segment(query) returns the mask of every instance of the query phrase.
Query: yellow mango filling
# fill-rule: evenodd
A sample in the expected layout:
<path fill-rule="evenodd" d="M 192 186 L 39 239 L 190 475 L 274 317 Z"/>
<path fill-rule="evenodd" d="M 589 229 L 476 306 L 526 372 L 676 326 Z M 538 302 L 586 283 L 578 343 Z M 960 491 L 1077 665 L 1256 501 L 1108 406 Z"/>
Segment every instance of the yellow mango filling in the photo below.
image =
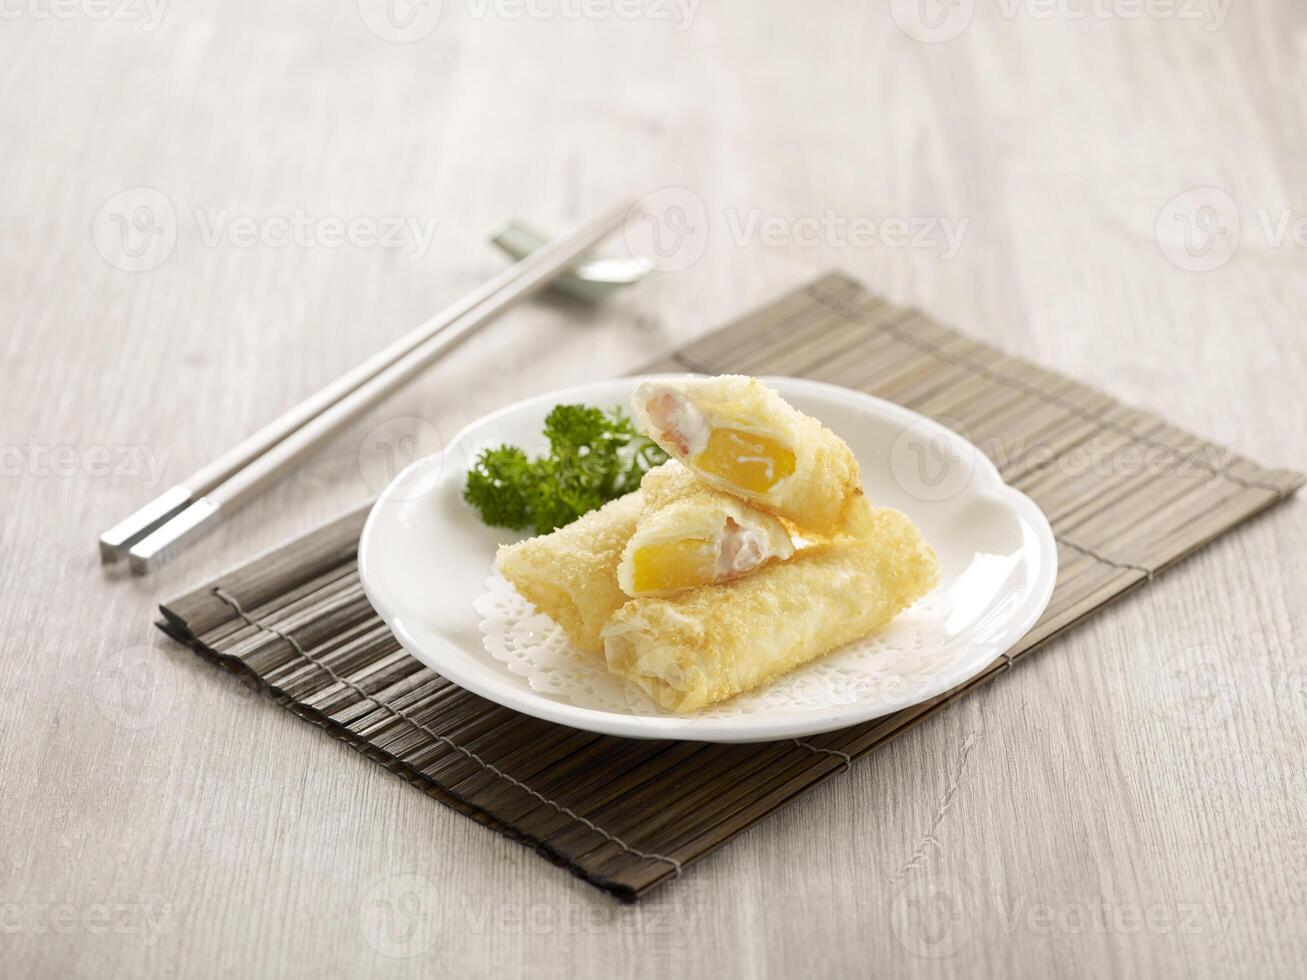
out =
<path fill-rule="evenodd" d="M 683 539 L 674 541 L 652 543 L 636 549 L 632 556 L 632 585 L 636 593 L 677 590 L 696 587 L 714 582 L 716 575 L 716 550 L 707 539 Z"/>
<path fill-rule="evenodd" d="M 791 450 L 776 440 L 766 436 L 735 429 L 713 427 L 710 432 L 706 448 L 691 461 L 693 465 L 728 482 L 739 489 L 762 495 L 795 470 L 795 455 Z"/>

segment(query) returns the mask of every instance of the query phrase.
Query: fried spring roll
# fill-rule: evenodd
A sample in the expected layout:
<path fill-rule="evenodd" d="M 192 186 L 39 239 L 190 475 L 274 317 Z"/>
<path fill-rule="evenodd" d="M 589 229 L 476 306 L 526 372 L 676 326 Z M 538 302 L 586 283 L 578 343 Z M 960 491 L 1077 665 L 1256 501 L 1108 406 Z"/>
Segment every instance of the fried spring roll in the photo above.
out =
<path fill-rule="evenodd" d="M 640 488 L 643 494 L 644 503 L 646 510 L 657 510 L 711 488 L 699 479 L 685 466 L 673 459 L 651 469 L 643 476 Z"/>
<path fill-rule="evenodd" d="M 575 647 L 591 653 L 603 648 L 599 632 L 611 616 L 628 598 L 619 585 L 617 571 L 624 549 L 635 530 L 640 517 L 651 505 L 660 508 L 712 491 L 674 460 L 646 473 L 641 489 L 550 533 L 499 548 L 495 566 L 526 599 L 564 628 Z"/>
<path fill-rule="evenodd" d="M 635 598 L 618 610 L 602 633 L 609 671 L 637 685 L 664 708 L 685 713 L 751 689 L 881 627 L 936 585 L 939 574 L 937 558 L 913 524 L 900 512 L 883 508 L 866 511 L 861 536 L 833 539 L 801 551 L 788 561 L 771 564 L 743 579 L 662 598 Z"/>
<path fill-rule="evenodd" d="M 640 383 L 633 396 L 632 407 L 636 424 L 676 460 L 680 460 L 705 482 L 818 535 L 838 534 L 862 491 L 859 464 L 847 444 L 815 419 L 798 411 L 758 380 L 736 375 L 708 378 L 689 376 Z"/>
<path fill-rule="evenodd" d="M 645 509 L 618 566 L 618 583 L 628 596 L 665 595 L 704 585 L 728 581 L 750 573 L 771 560 L 786 560 L 795 553 L 789 531 L 778 519 L 698 481 L 680 464 L 672 461 L 645 477 Z"/>
<path fill-rule="evenodd" d="M 617 583 L 617 568 L 625 546 L 634 532 L 644 504 L 642 491 L 636 490 L 550 533 L 498 548 L 495 566 L 519 593 L 563 628 L 572 642 L 580 651 L 597 652 L 603 647 L 600 632 L 613 613 L 628 599 Z"/>

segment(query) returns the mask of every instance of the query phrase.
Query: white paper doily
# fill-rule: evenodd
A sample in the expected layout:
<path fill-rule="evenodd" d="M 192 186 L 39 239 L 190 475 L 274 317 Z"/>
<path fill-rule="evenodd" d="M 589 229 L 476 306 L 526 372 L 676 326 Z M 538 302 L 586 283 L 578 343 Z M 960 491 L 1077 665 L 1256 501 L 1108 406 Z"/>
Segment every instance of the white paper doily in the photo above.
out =
<path fill-rule="evenodd" d="M 931 684 L 967 654 L 967 647 L 951 641 L 945 624 L 952 605 L 939 589 L 909 607 L 885 628 L 783 676 L 759 690 L 743 694 L 692 714 L 701 718 L 734 718 L 764 712 L 772 714 L 819 709 L 859 703 L 916 703 L 919 690 Z M 560 626 L 534 608 L 497 572 L 486 580 L 484 592 L 474 603 L 487 653 L 526 680 L 532 690 L 584 708 L 640 715 L 664 714 L 642 690 L 608 673 L 602 652 L 588 655 L 572 647 Z"/>

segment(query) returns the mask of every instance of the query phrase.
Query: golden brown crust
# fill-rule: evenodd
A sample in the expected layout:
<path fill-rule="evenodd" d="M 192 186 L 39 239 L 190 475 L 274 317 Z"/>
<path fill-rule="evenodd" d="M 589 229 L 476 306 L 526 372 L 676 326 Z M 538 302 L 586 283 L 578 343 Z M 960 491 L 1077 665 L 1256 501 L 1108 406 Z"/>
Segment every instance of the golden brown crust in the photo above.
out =
<path fill-rule="evenodd" d="M 738 497 L 815 535 L 839 534 L 851 500 L 863 494 L 859 464 L 847 444 L 818 421 L 790 406 L 780 395 L 756 379 L 738 374 L 707 378 L 691 376 L 663 380 L 653 383 L 688 398 L 714 425 L 735 426 L 769 435 L 788 446 L 795 454 L 795 471 L 765 494 L 750 493 L 694 466 L 692 458 L 684 464 L 706 483 Z M 677 450 L 651 422 L 638 390 L 632 405 L 634 416 L 643 431 L 676 458 Z"/>
<path fill-rule="evenodd" d="M 714 491 L 696 477 L 685 465 L 673 459 L 651 469 L 642 477 L 641 488 L 644 495 L 645 507 L 650 510 L 657 510 L 677 501 L 702 493 L 710 493 Z"/>
<path fill-rule="evenodd" d="M 700 481 L 681 464 L 671 461 L 645 475 L 642 485 L 645 503 L 635 531 L 625 546 L 618 572 L 619 585 L 627 596 L 639 595 L 634 587 L 634 551 L 651 543 L 684 538 L 705 537 L 721 533 L 729 521 L 741 528 L 748 528 L 765 542 L 769 560 L 786 560 L 795 552 L 789 530 L 781 520 L 729 494 L 713 489 Z M 756 568 L 738 574 L 754 574 Z"/>
<path fill-rule="evenodd" d="M 627 599 L 617 584 L 617 568 L 625 545 L 634 531 L 643 506 L 643 493 L 639 489 L 551 533 L 500 547 L 495 561 L 499 572 L 533 605 L 563 627 L 576 648 L 593 653 L 602 648 L 600 632 L 613 613 Z"/>
<path fill-rule="evenodd" d="M 806 662 L 877 629 L 934 587 L 939 577 L 938 561 L 913 524 L 901 513 L 887 508 L 865 513 L 860 536 L 827 541 L 737 581 L 664 598 L 634 598 L 617 611 L 603 634 L 609 670 L 643 687 L 661 706 L 680 712 L 693 710 L 758 686 Z"/>

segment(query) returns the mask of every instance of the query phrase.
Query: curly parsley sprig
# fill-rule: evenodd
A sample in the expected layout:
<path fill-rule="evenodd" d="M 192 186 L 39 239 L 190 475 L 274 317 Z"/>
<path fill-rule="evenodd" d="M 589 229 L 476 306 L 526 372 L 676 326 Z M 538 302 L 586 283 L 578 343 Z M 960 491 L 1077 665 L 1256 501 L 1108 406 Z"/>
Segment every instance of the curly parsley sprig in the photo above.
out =
<path fill-rule="evenodd" d="M 520 448 L 506 445 L 483 451 L 469 472 L 463 498 L 477 510 L 485 524 L 517 530 L 531 529 L 544 534 L 638 488 L 643 474 L 669 457 L 650 440 L 638 432 L 620 407 L 607 411 L 581 404 L 557 405 L 545 419 L 544 433 L 550 444 L 549 455 L 530 459 Z"/>

